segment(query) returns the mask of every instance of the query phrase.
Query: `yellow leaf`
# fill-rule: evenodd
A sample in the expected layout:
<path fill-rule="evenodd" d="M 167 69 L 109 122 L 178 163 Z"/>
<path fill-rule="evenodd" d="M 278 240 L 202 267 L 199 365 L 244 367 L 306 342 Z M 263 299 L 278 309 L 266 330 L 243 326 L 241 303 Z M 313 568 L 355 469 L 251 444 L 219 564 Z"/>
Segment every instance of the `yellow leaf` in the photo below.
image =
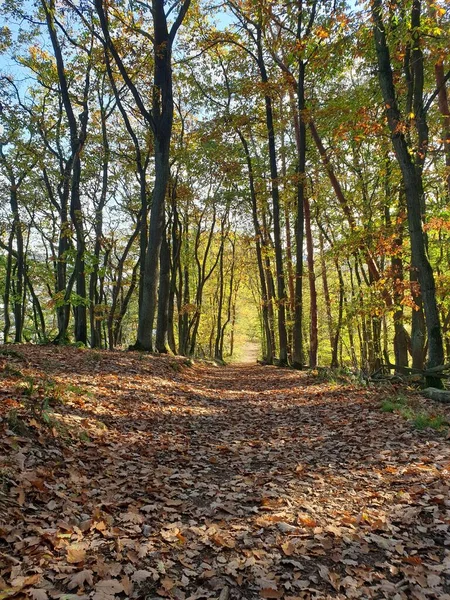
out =
<path fill-rule="evenodd" d="M 287 541 L 281 545 L 283 551 L 286 556 L 290 556 L 294 553 L 295 549 L 295 547 L 291 542 Z"/>
<path fill-rule="evenodd" d="M 86 556 L 86 550 L 82 548 L 75 546 L 69 546 L 67 549 L 67 562 L 68 562 L 72 564 L 76 564 L 84 561 Z"/>

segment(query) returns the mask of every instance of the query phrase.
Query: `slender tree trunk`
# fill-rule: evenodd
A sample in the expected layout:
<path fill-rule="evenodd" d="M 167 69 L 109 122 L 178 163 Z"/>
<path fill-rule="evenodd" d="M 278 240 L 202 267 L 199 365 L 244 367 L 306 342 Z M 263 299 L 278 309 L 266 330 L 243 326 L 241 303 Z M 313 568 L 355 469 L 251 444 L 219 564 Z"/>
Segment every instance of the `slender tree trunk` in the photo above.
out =
<path fill-rule="evenodd" d="M 99 201 L 95 213 L 94 229 L 95 233 L 94 263 L 92 272 L 90 276 L 89 289 L 89 306 L 90 328 L 91 347 L 96 348 L 101 346 L 101 320 L 97 318 L 96 307 L 99 304 L 98 281 L 100 256 L 103 239 L 103 210 L 106 203 L 108 187 L 109 163 L 109 144 L 106 127 L 106 120 L 105 111 L 103 105 L 103 99 L 99 97 L 101 109 L 101 121 L 103 152 L 102 177 L 102 184 Z"/>
<path fill-rule="evenodd" d="M 159 282 L 158 305 L 157 324 L 155 344 L 156 351 L 164 354 L 168 352 L 168 316 L 169 304 L 170 282 L 170 250 L 165 230 L 164 232 L 161 246 L 160 257 L 160 277 Z"/>
<path fill-rule="evenodd" d="M 268 94 L 265 94 L 265 107 L 271 179 L 271 190 L 273 214 L 273 222 L 275 254 L 277 292 L 277 304 L 278 326 L 279 348 L 279 362 L 280 366 L 288 365 L 287 344 L 286 317 L 286 304 L 287 298 L 285 288 L 283 258 L 280 221 L 280 206 L 278 172 L 273 116 L 272 99 Z M 262 33 L 260 27 L 257 31 L 258 49 L 258 64 L 262 81 L 264 85 L 268 85 L 268 78 L 264 61 L 262 46 Z"/>
<path fill-rule="evenodd" d="M 426 253 L 426 244 L 422 224 L 422 214 L 423 200 L 421 196 L 422 185 L 421 174 L 416 168 L 400 125 L 402 119 L 398 107 L 393 79 L 393 75 L 382 15 L 382 5 L 381 0 L 372 0 L 372 15 L 374 23 L 374 33 L 377 55 L 380 87 L 383 95 L 393 146 L 402 175 L 405 191 L 413 267 L 417 268 L 424 308 L 428 338 L 428 367 L 440 366 L 444 359 L 443 343 L 435 292 L 435 283 L 432 269 Z M 443 387 L 440 378 L 427 377 L 427 384 L 436 387 Z"/>
<path fill-rule="evenodd" d="M 176 206 L 176 193 L 173 185 L 172 190 L 172 222 L 171 233 L 172 245 L 170 273 L 170 281 L 168 307 L 168 345 L 173 354 L 177 353 L 175 338 L 174 323 L 175 301 L 175 297 L 177 293 L 177 275 L 180 271 L 182 229 L 180 223 Z"/>
<path fill-rule="evenodd" d="M 446 170 L 445 181 L 446 179 L 446 189 L 448 201 L 450 201 L 450 110 L 444 72 L 444 64 L 442 59 L 435 63 L 435 74 L 436 86 L 439 91 L 438 94 L 438 102 L 439 108 L 442 118 L 442 134 L 445 160 Z"/>
<path fill-rule="evenodd" d="M 330 342 L 330 347 L 333 351 L 333 341 L 334 337 L 333 332 L 333 322 L 331 306 L 331 300 L 328 281 L 328 273 L 325 259 L 324 244 L 323 234 L 319 235 L 321 273 L 323 293 L 324 294 L 325 306 L 327 318 L 327 323 L 328 335 Z M 331 364 L 331 367 L 335 367 L 336 365 Z"/>
<path fill-rule="evenodd" d="M 309 282 L 310 300 L 310 333 L 309 356 L 309 367 L 314 369 L 317 365 L 318 341 L 318 325 L 317 302 L 316 279 L 314 269 L 314 253 L 311 223 L 310 207 L 309 200 L 305 194 L 304 203 L 304 216 L 307 251 L 308 278 Z"/>
<path fill-rule="evenodd" d="M 36 329 L 38 336 L 40 340 L 45 341 L 46 337 L 46 327 L 44 314 L 38 297 L 28 276 L 27 272 L 25 272 L 25 278 L 26 284 L 30 292 L 33 304 L 33 309 L 36 314 Z"/>
<path fill-rule="evenodd" d="M 6 263 L 5 284 L 3 300 L 4 306 L 4 319 L 3 340 L 5 344 L 9 342 L 9 334 L 11 325 L 10 312 L 10 299 L 11 283 L 13 251 L 14 228 L 12 227 L 8 242 L 8 249 Z"/>
<path fill-rule="evenodd" d="M 217 303 L 216 316 L 216 334 L 214 348 L 214 357 L 222 362 L 223 358 L 221 352 L 221 345 L 222 323 L 222 316 L 224 297 L 224 289 L 225 285 L 224 278 L 224 247 L 222 246 L 220 254 L 218 275 L 219 281 L 219 286 Z"/>
<path fill-rule="evenodd" d="M 121 289 L 121 293 L 122 299 L 120 305 L 120 309 L 117 315 L 114 323 L 113 332 L 113 343 L 114 347 L 115 347 L 122 343 L 122 326 L 123 320 L 127 312 L 129 305 L 131 299 L 134 293 L 136 287 L 137 279 L 137 272 L 139 268 L 139 259 L 133 268 L 130 284 L 126 293 L 123 297 L 123 288 Z"/>
<path fill-rule="evenodd" d="M 190 304 L 190 293 L 189 270 L 188 266 L 185 264 L 183 268 L 182 277 L 183 284 L 182 289 L 182 298 L 180 303 L 178 312 L 179 318 L 179 350 L 180 354 L 186 356 L 189 351 L 189 314 L 186 307 Z"/>
<path fill-rule="evenodd" d="M 408 366 L 408 339 L 406 335 L 406 331 L 403 325 L 404 318 L 402 300 L 403 302 L 403 281 L 404 277 L 403 268 L 403 262 L 400 250 L 402 246 L 402 235 L 401 230 L 402 224 L 397 229 L 397 234 L 394 241 L 395 250 L 391 259 L 391 265 L 394 290 L 394 296 L 395 310 L 393 315 L 394 325 L 394 354 L 396 371 L 402 372 L 402 368 Z"/>
<path fill-rule="evenodd" d="M 123 273 L 126 259 L 139 232 L 139 222 L 127 243 L 120 259 L 119 260 L 116 271 L 117 274 L 112 291 L 112 297 L 107 320 L 108 338 L 108 345 L 111 350 L 115 347 L 115 331 L 117 331 L 117 327 L 115 325 L 120 315 L 119 302 L 122 289 Z M 135 269 L 133 269 L 134 274 Z"/>
<path fill-rule="evenodd" d="M 288 331 L 289 337 L 290 354 L 292 357 L 292 327 L 295 311 L 295 281 L 292 250 L 292 236 L 290 218 L 290 208 L 286 191 L 283 204 L 284 208 L 285 235 L 286 239 L 286 257 L 288 281 L 289 299 L 287 306 L 289 316 L 289 320 L 291 324 Z M 281 135 L 281 163 L 283 180 L 286 181 L 287 174 L 286 161 L 286 152 L 284 131 L 282 128 Z M 292 89 L 290 94 L 291 106 L 295 107 Z M 281 102 L 280 110 L 283 111 L 283 102 Z M 283 187 L 286 189 L 286 182 Z"/>
<path fill-rule="evenodd" d="M 75 318 L 75 340 L 87 345 L 87 313 L 86 298 L 87 300 L 86 287 L 85 258 L 86 246 L 83 219 L 80 197 L 81 162 L 79 154 L 77 151 L 73 166 L 72 180 L 71 201 L 70 211 L 71 215 L 71 219 L 74 224 L 76 233 L 76 251 L 77 249 L 75 264 L 76 291 L 78 300 L 74 308 Z"/>
<path fill-rule="evenodd" d="M 296 251 L 296 263 L 295 304 L 293 342 L 293 349 L 292 366 L 301 370 L 303 364 L 302 333 L 303 324 L 302 317 L 303 307 L 303 250 L 305 206 L 306 190 L 305 170 L 306 168 L 306 128 L 304 118 L 304 112 L 306 107 L 305 96 L 305 63 L 300 59 L 297 87 L 298 112 L 299 116 L 296 136 L 297 140 L 298 161 L 297 172 L 297 211 L 295 227 Z"/>
<path fill-rule="evenodd" d="M 339 360 L 338 355 L 341 332 L 343 316 L 343 309 L 345 297 L 345 292 L 344 281 L 341 268 L 336 257 L 335 261 L 335 265 L 338 276 L 339 286 L 339 290 L 338 313 L 335 332 L 332 341 L 332 349 L 331 368 L 338 368 L 339 364 Z M 350 341 L 352 349 L 353 347 L 353 334 L 351 334 Z"/>
<path fill-rule="evenodd" d="M 276 295 L 271 263 L 269 253 L 272 249 L 270 238 L 268 234 L 268 226 L 265 211 L 262 212 L 262 239 L 264 240 L 262 243 L 262 249 L 264 252 L 264 269 L 266 280 L 268 303 L 268 317 L 271 341 L 271 347 L 273 351 L 273 355 L 275 356 L 277 347 L 276 343 L 275 328 L 275 314 L 274 307 L 276 300 Z"/>
<path fill-rule="evenodd" d="M 15 280 L 15 289 L 13 305 L 13 309 L 15 329 L 15 343 L 22 343 L 24 309 L 23 308 L 24 279 L 25 277 L 25 265 L 24 244 L 22 226 L 19 213 L 18 202 L 18 189 L 14 177 L 11 177 L 10 188 L 10 202 L 13 219 L 13 236 L 16 241 L 16 257 Z"/>
<path fill-rule="evenodd" d="M 231 240 L 230 242 L 232 246 L 231 258 L 230 273 L 229 288 L 229 292 L 227 304 L 227 309 L 226 318 L 223 323 L 220 334 L 220 349 L 221 360 L 223 360 L 224 352 L 225 336 L 226 330 L 228 326 L 232 321 L 233 307 L 234 289 L 235 269 L 235 259 L 236 245 L 235 241 Z M 230 357 L 232 354 L 230 350 Z"/>
<path fill-rule="evenodd" d="M 74 111 L 60 43 L 57 35 L 56 22 L 56 7 L 55 0 L 40 0 L 46 18 L 47 26 L 55 57 L 62 104 L 64 108 L 70 133 L 70 140 L 71 156 L 66 166 L 65 174 L 65 186 L 70 180 L 70 216 L 75 229 L 76 237 L 76 256 L 74 274 L 78 299 L 74 307 L 75 319 L 75 340 L 87 344 L 87 323 L 85 257 L 86 244 L 85 239 L 83 217 L 80 195 L 81 165 L 81 152 L 85 143 L 89 116 L 88 95 L 90 84 L 90 78 L 92 45 L 87 64 L 82 101 L 83 112 L 77 117 Z M 64 341 L 66 336 L 68 321 L 68 314 L 61 314 L 61 324 L 57 340 Z M 64 302 L 68 304 L 68 311 L 70 311 L 70 299 L 71 289 L 66 288 Z"/>

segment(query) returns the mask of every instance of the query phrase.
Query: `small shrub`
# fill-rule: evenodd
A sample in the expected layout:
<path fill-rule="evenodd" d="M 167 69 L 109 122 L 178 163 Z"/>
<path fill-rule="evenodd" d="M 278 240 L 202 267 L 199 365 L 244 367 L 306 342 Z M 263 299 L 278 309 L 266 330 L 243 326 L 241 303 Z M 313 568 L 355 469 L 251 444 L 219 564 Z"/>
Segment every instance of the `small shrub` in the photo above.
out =
<path fill-rule="evenodd" d="M 52 380 L 46 380 L 43 384 L 42 394 L 44 399 L 49 404 L 56 405 L 64 403 L 64 387 L 57 383 Z"/>
<path fill-rule="evenodd" d="M 27 376 L 24 380 L 24 381 L 20 387 L 20 389 L 24 395 L 30 398 L 34 395 L 35 391 L 35 381 L 33 377 Z"/>

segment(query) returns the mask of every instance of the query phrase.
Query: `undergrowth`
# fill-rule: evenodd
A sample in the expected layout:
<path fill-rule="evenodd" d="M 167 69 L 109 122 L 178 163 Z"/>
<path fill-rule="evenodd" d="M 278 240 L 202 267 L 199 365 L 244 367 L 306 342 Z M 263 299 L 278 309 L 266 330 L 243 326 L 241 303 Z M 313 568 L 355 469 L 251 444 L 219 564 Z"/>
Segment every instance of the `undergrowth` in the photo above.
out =
<path fill-rule="evenodd" d="M 334 384 L 349 384 L 359 386 L 366 386 L 368 382 L 366 377 L 362 373 L 346 367 L 330 368 L 332 367 L 317 367 L 308 371 L 310 374 L 317 378 L 319 382 Z"/>
<path fill-rule="evenodd" d="M 7 414 L 7 421 L 9 429 L 15 433 L 23 436 L 31 434 L 32 428 L 40 430 L 47 430 L 55 436 L 62 437 L 68 440 L 75 438 L 88 442 L 89 436 L 85 430 L 78 431 L 78 428 L 72 428 L 62 422 L 58 413 L 60 408 L 66 404 L 72 396 L 81 396 L 92 397 L 92 393 L 78 385 L 70 383 L 66 385 L 45 376 L 41 377 L 23 376 L 20 372 L 21 380 L 16 387 L 17 398 L 19 406 L 11 409 Z"/>
<path fill-rule="evenodd" d="M 397 394 L 397 395 L 389 397 L 382 401 L 381 406 L 381 411 L 389 413 L 398 413 L 405 419 L 411 422 L 415 429 L 422 430 L 429 428 L 439 431 L 444 430 L 449 424 L 444 416 L 436 413 L 425 410 L 417 405 L 414 401 L 403 394 Z"/>

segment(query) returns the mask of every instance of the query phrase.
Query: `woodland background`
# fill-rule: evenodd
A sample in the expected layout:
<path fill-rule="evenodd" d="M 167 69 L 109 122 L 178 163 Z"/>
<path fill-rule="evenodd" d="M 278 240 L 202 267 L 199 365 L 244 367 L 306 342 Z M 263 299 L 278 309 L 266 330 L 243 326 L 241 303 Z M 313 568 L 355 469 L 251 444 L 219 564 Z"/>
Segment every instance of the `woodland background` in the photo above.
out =
<path fill-rule="evenodd" d="M 374 373 L 384 364 L 423 369 L 428 351 L 429 366 L 439 366 L 450 356 L 449 202 L 450 198 L 449 15 L 444 0 L 374 1 L 357 5 L 319 0 L 282 3 L 256 0 L 162 2 L 79 0 L 6 1 L 1 6 L 4 24 L 0 30 L 0 271 L 2 342 L 73 343 L 100 348 L 124 347 L 223 358 L 238 355 L 246 339 L 259 341 L 264 361 L 282 364 L 348 366 Z"/>

